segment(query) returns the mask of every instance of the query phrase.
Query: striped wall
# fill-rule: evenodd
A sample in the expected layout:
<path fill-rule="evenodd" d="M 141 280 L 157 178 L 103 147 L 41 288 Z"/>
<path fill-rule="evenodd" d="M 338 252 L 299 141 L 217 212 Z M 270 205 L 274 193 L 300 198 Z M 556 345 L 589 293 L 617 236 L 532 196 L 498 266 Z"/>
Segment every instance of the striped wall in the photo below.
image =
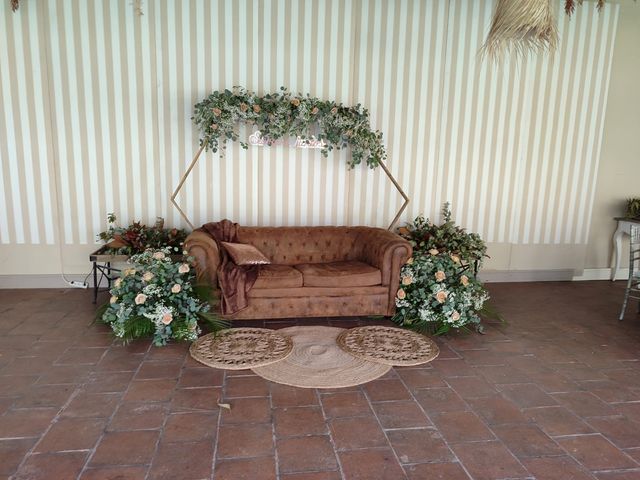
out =
<path fill-rule="evenodd" d="M 130 0 L 25 0 L 15 15 L 5 1 L 0 8 L 0 213 L 0 243 L 7 245 L 92 245 L 97 232 L 104 229 L 106 214 L 114 211 L 123 223 L 164 216 L 169 224 L 180 225 L 182 221 L 168 199 L 196 150 L 198 136 L 190 121 L 193 104 L 213 90 L 240 84 L 258 92 L 275 91 L 283 84 L 293 91 L 352 104 L 361 103 L 370 110 L 373 126 L 383 131 L 389 155 L 388 166 L 412 199 L 403 221 L 422 213 L 437 220 L 442 202 L 452 201 L 455 219 L 494 244 L 577 245 L 587 242 L 619 6 L 609 3 L 599 15 L 588 1 L 570 20 L 559 11 L 562 43 L 554 58 L 534 57 L 497 67 L 482 61 L 477 54 L 487 31 L 494 4 L 493 0 L 183 0 L 155 0 L 142 3 L 144 15 L 137 16 Z M 365 224 L 387 226 L 402 200 L 381 171 L 346 170 L 346 151 L 323 158 L 319 152 L 278 147 L 252 147 L 247 151 L 230 144 L 224 158 L 211 154 L 201 160 L 178 200 L 195 224 L 227 216 L 243 224 Z"/>

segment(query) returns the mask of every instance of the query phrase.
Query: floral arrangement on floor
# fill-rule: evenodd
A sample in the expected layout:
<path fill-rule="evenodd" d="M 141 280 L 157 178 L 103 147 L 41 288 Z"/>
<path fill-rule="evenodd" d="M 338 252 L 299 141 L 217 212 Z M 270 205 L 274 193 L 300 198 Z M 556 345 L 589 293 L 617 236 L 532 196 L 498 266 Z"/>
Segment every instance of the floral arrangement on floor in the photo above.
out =
<path fill-rule="evenodd" d="M 436 225 L 419 215 L 413 223 L 399 229 L 398 233 L 410 242 L 414 249 L 413 256 L 401 269 L 401 283 L 396 295 L 396 313 L 392 320 L 399 325 L 419 331 L 439 335 L 453 329 L 472 327 L 482 332 L 480 313 L 484 311 L 489 297 L 488 293 L 476 277 L 476 272 L 486 254 L 486 245 L 478 235 L 466 232 L 452 221 L 448 202 L 443 208 L 444 224 Z"/>
<path fill-rule="evenodd" d="M 188 233 L 183 229 L 171 228 L 164 228 L 164 219 L 159 217 L 154 226 L 150 227 L 139 222 L 134 222 L 130 225 L 126 227 L 121 227 L 117 225 L 117 219 L 114 213 L 109 213 L 107 217 L 108 227 L 106 231 L 100 232 L 97 236 L 98 239 L 106 243 L 106 247 L 109 252 L 114 254 L 131 255 L 143 252 L 147 249 L 152 248 L 170 248 L 173 254 L 180 254 L 182 251 L 182 246 Z"/>
<path fill-rule="evenodd" d="M 170 340 L 196 340 L 201 332 L 197 320 L 205 320 L 213 331 L 225 328 L 228 324 L 209 312 L 210 305 L 204 295 L 209 289 L 195 287 L 195 272 L 189 261 L 183 262 L 174 262 L 171 257 L 172 250 L 168 248 L 148 249 L 131 257 L 128 262 L 131 266 L 121 272 L 121 276 L 112 284 L 110 301 L 98 310 L 97 318 L 111 327 L 116 337 L 121 338 L 125 343 L 133 339 L 153 334 L 153 343 L 157 346 L 165 345 Z"/>
<path fill-rule="evenodd" d="M 376 168 L 386 157 L 386 152 L 382 142 L 382 133 L 371 129 L 368 111 L 359 104 L 351 107 L 331 101 L 325 101 L 309 96 L 293 95 L 283 86 L 278 92 L 260 96 L 241 87 L 234 87 L 233 90 L 215 91 L 195 106 L 195 112 L 192 118 L 201 131 L 200 144 L 213 151 L 224 150 L 227 140 L 239 141 L 239 134 L 235 131 L 239 123 L 255 126 L 259 129 L 263 138 L 270 142 L 289 136 L 298 136 L 305 140 L 313 138 L 323 142 L 322 153 L 325 157 L 334 149 L 341 149 L 350 146 L 352 154 L 348 167 L 352 168 L 364 160 L 370 168 Z M 247 142 L 240 141 L 243 148 L 248 148 Z"/>

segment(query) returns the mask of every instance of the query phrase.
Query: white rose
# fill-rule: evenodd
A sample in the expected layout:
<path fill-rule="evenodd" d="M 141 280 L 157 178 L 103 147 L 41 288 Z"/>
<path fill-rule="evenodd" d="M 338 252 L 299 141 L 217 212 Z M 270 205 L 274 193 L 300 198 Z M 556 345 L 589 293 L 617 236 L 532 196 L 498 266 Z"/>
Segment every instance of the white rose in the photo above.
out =
<path fill-rule="evenodd" d="M 117 302 L 118 298 L 117 296 L 111 296 L 110 300 L 110 304 L 113 304 Z"/>
<path fill-rule="evenodd" d="M 154 277 L 153 273 L 149 272 L 145 272 L 142 278 L 145 282 L 149 282 L 150 280 L 154 278 Z"/>
<path fill-rule="evenodd" d="M 176 294 L 180 292 L 181 290 L 181 285 L 179 284 L 174 284 L 171 289 L 171 292 Z"/>
<path fill-rule="evenodd" d="M 159 260 L 161 260 L 165 258 L 165 256 L 164 252 L 160 251 L 153 253 L 153 258 Z"/>
<path fill-rule="evenodd" d="M 180 274 L 188 273 L 190 270 L 190 268 L 188 264 L 184 263 L 180 265 L 178 270 Z"/>
<path fill-rule="evenodd" d="M 147 298 L 147 297 L 145 294 L 141 293 L 135 297 L 135 304 L 139 305 L 144 304 Z"/>

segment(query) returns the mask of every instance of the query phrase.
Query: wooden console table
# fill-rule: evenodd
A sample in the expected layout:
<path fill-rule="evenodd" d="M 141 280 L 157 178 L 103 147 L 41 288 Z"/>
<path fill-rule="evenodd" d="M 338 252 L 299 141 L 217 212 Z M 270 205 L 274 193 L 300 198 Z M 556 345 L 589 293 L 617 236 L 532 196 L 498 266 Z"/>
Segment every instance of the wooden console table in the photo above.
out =
<path fill-rule="evenodd" d="M 640 219 L 636 218 L 615 217 L 617 224 L 617 228 L 613 236 L 613 244 L 614 266 L 611 275 L 611 281 L 615 281 L 620 266 L 622 242 L 622 238 L 624 234 L 629 235 L 631 234 L 631 226 L 634 224 L 640 224 Z"/>

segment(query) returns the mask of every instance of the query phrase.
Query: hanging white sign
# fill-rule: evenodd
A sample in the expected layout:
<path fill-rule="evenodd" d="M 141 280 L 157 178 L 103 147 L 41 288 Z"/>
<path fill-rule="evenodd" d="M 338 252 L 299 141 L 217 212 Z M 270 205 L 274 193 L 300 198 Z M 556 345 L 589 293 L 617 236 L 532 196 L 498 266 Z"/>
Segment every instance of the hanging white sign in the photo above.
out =
<path fill-rule="evenodd" d="M 249 136 L 248 143 L 253 146 L 287 146 L 295 148 L 320 149 L 325 148 L 325 141 L 316 139 L 314 135 L 309 139 L 304 139 L 300 136 L 283 138 L 272 140 L 263 137 L 260 131 L 255 131 Z"/>

